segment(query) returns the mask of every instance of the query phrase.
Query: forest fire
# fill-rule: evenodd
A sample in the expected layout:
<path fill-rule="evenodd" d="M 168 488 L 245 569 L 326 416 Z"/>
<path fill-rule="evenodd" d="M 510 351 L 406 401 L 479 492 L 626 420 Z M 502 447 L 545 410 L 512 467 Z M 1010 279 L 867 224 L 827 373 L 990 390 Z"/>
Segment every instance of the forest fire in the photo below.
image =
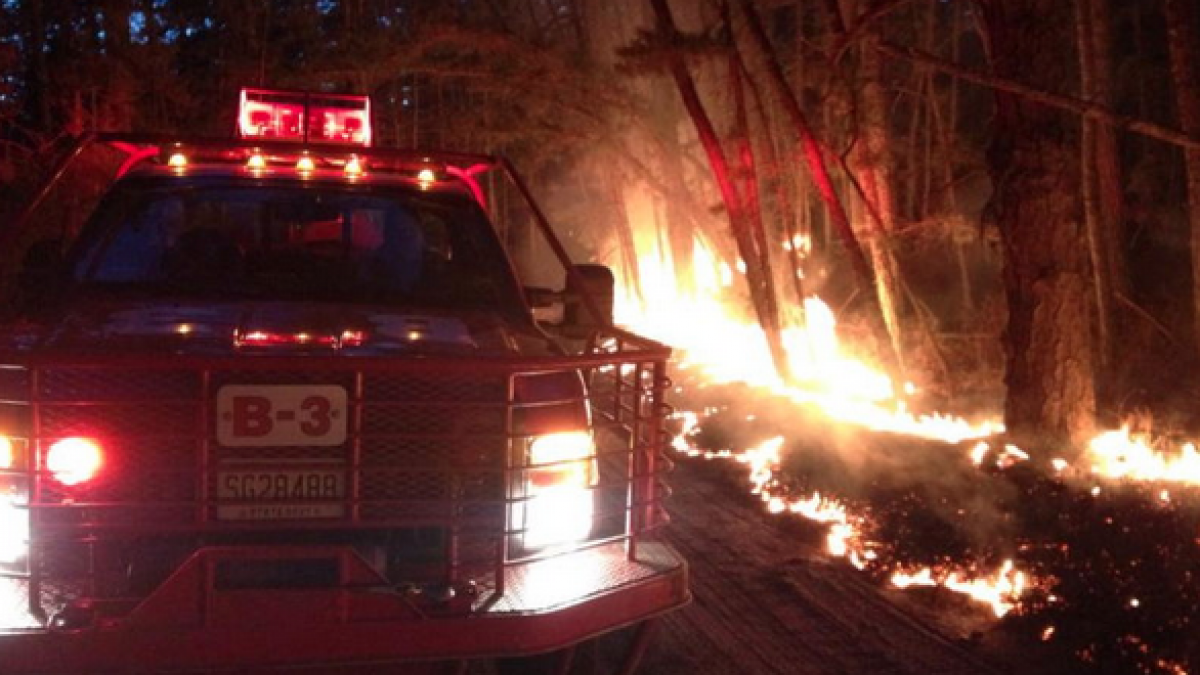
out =
<path fill-rule="evenodd" d="M 625 293 L 618 301 L 618 319 L 677 348 L 683 353 L 678 368 L 700 370 L 701 386 L 738 382 L 763 389 L 797 404 L 815 407 L 834 422 L 950 443 L 987 437 L 1003 431 L 1003 425 L 991 419 L 972 423 L 962 418 L 938 414 L 917 414 L 909 410 L 897 387 L 885 374 L 846 353 L 838 340 L 836 318 L 826 303 L 813 296 L 804 302 L 804 327 L 792 326 L 783 331 L 793 379 L 785 383 L 774 370 L 761 329 L 749 322 L 739 321 L 719 297 L 732 282 L 729 270 L 716 264 L 702 242 L 696 242 L 693 264 L 699 275 L 691 293 L 681 291 L 670 269 L 658 254 L 640 259 L 644 303 Z M 847 505 L 817 491 L 801 496 L 789 494 L 777 480 L 785 438 L 780 435 L 745 449 L 702 450 L 687 441 L 702 419 L 696 412 L 680 412 L 681 430 L 672 447 L 688 456 L 731 459 L 747 466 L 752 493 L 759 496 L 771 514 L 789 513 L 827 526 L 826 553 L 845 558 L 858 569 L 865 569 L 880 557 L 862 533 L 866 516 L 851 512 Z M 1015 570 L 1010 559 L 994 576 L 982 578 L 963 569 L 894 571 L 891 582 L 899 589 L 914 585 L 939 585 L 990 605 L 998 617 L 1014 608 L 1026 583 L 1026 574 Z M 997 461 L 1010 462 L 1024 453 L 1010 445 Z M 915 388 L 906 382 L 904 393 L 912 393 Z M 731 353 L 729 345 L 740 345 L 742 349 Z"/>
<path fill-rule="evenodd" d="M 738 317 L 721 298 L 732 283 L 732 272 L 717 262 L 701 241 L 695 241 L 693 266 L 696 276 L 691 292 L 679 288 L 670 267 L 659 252 L 640 258 L 641 297 L 625 288 L 618 296 L 617 320 L 676 348 L 683 354 L 677 368 L 700 370 L 704 383 L 715 384 L 738 382 L 765 389 L 797 403 L 815 406 L 831 419 L 874 430 L 904 434 L 952 443 L 990 436 L 1003 431 L 1003 425 L 993 418 L 974 422 L 938 413 L 918 414 L 908 409 L 904 394 L 916 393 L 911 382 L 898 388 L 886 374 L 847 353 L 837 337 L 837 320 L 827 304 L 813 295 L 804 301 L 803 325 L 791 325 L 782 332 L 793 379 L 784 383 L 774 367 L 761 328 Z"/>
<path fill-rule="evenodd" d="M 1109 546 L 1105 528 L 1134 532 L 1122 522 L 1136 512 L 1149 521 L 1165 520 L 1171 533 L 1191 528 L 1192 494 L 1172 496 L 1163 484 L 1200 485 L 1200 454 L 1191 443 L 1166 453 L 1144 436 L 1125 429 L 1099 434 L 1076 460 L 1034 458 L 1022 448 L 994 440 L 1004 427 L 994 416 L 971 421 L 946 414 L 916 414 L 906 406 L 913 386 L 896 387 L 883 373 L 852 357 L 839 341 L 833 311 L 816 297 L 805 301 L 806 328 L 788 327 L 785 336 L 794 377 L 786 383 L 775 377 L 762 334 L 750 321 L 740 321 L 719 298 L 730 282 L 717 272 L 691 296 L 679 292 L 673 283 L 642 287 L 652 312 L 641 312 L 628 295 L 619 300 L 620 320 L 675 346 L 680 353 L 677 395 L 681 401 L 704 400 L 705 404 L 676 413 L 677 434 L 672 447 L 683 456 L 730 461 L 744 467 L 748 488 L 771 514 L 799 517 L 824 527 L 822 551 L 898 589 L 933 588 L 980 603 L 995 618 L 1036 624 L 1031 639 L 1042 642 L 1068 642 L 1081 663 L 1089 663 L 1093 651 L 1104 651 L 1103 642 L 1093 641 L 1085 649 L 1072 646 L 1085 640 L 1068 628 L 1102 606 L 1120 616 L 1111 622 L 1121 626 L 1126 614 L 1169 610 L 1160 603 L 1152 610 L 1144 602 L 1157 578 L 1134 583 L 1168 548 L 1156 543 L 1156 534 L 1146 534 L 1144 545 L 1115 554 L 1111 578 L 1095 579 L 1092 548 Z M 816 485 L 793 464 L 796 454 L 826 452 L 793 438 L 801 426 L 814 423 L 830 429 L 853 428 L 962 448 L 959 470 L 977 485 L 958 495 L 985 495 L 1017 490 L 1016 519 L 1017 527 L 982 544 L 941 550 L 936 536 L 909 543 L 895 538 L 913 530 L 903 522 L 924 509 L 936 509 L 932 495 L 901 504 L 841 495 L 845 486 L 837 482 Z M 749 412 L 731 421 L 729 407 L 718 403 L 730 395 L 820 412 L 797 421 L 795 415 L 777 414 L 774 427 L 749 403 Z M 893 459 L 897 469 L 937 480 L 920 462 L 941 463 L 936 454 Z M 1149 658 L 1176 668 L 1169 641 L 1161 654 L 1150 648 L 1121 657 L 1133 661 Z M 1039 508 L 1063 512 L 1060 525 L 1044 531 Z M 712 429 L 733 425 L 759 429 L 745 438 Z M 979 503 L 948 507 L 969 521 Z M 643 279 L 655 266 L 652 260 L 642 260 Z M 1193 548 L 1194 531 L 1177 545 Z M 1143 647 L 1152 639 L 1130 628 Z M 1146 671 L 1187 672 L 1157 665 Z"/>

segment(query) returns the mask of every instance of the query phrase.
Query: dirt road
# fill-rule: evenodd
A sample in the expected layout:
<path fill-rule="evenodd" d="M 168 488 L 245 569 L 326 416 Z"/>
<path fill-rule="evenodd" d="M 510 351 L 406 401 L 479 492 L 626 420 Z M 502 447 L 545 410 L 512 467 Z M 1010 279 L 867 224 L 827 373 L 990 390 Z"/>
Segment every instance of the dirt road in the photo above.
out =
<path fill-rule="evenodd" d="M 670 480 L 675 493 L 670 503 L 673 520 L 670 537 L 692 566 L 693 605 L 664 619 L 640 671 L 643 675 L 753 675 L 860 674 L 883 675 L 983 674 L 999 672 L 962 647 L 946 639 L 896 607 L 876 585 L 844 563 L 832 561 L 781 520 L 769 518 L 756 505 L 738 497 L 736 489 L 713 468 L 684 461 Z"/>

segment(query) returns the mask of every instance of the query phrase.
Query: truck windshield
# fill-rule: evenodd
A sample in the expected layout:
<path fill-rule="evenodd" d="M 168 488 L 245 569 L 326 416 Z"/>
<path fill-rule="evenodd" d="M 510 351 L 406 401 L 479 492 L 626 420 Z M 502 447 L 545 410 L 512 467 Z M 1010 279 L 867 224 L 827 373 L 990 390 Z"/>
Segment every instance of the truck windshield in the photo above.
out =
<path fill-rule="evenodd" d="M 461 196 L 428 194 L 396 188 L 355 191 L 337 186 L 128 185 L 109 198 L 86 228 L 72 258 L 75 283 L 89 289 L 171 295 L 363 302 L 461 308 L 522 308 L 510 266 L 486 218 L 473 201 Z"/>

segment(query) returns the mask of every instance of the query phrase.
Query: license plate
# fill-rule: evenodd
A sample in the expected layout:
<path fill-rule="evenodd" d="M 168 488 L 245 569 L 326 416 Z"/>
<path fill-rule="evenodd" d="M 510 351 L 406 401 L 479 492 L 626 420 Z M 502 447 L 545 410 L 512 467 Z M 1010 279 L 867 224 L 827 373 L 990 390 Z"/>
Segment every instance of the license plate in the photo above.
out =
<path fill-rule="evenodd" d="M 347 396 L 344 387 L 329 385 L 228 385 L 220 388 L 217 394 L 217 439 L 219 444 L 228 447 L 300 446 L 334 446 L 343 444 L 347 436 Z"/>
<path fill-rule="evenodd" d="M 272 469 L 268 470 L 240 470 L 222 471 L 218 473 L 218 498 L 217 517 L 224 520 L 267 520 L 342 517 L 345 505 L 339 502 L 344 496 L 345 477 L 343 470 L 323 469 Z"/>

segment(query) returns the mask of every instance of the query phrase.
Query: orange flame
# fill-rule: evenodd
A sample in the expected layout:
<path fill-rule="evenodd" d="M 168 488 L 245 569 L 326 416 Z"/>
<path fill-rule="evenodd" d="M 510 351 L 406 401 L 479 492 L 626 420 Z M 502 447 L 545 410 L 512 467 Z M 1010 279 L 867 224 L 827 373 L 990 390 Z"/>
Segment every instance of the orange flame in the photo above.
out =
<path fill-rule="evenodd" d="M 667 252 L 655 241 L 643 242 L 652 252 L 639 258 L 642 286 L 640 299 L 625 284 L 617 288 L 616 320 L 674 347 L 683 355 L 677 369 L 698 369 L 708 383 L 742 382 L 798 403 L 816 407 L 831 419 L 881 431 L 894 432 L 953 443 L 1003 432 L 1003 425 L 994 420 L 972 423 L 960 417 L 937 414 L 919 415 L 909 411 L 903 396 L 916 393 L 911 382 L 899 388 L 882 372 L 849 355 L 839 343 L 833 311 L 816 296 L 804 301 L 804 324 L 790 324 L 782 334 L 793 379 L 786 383 L 778 376 L 761 327 L 736 315 L 722 298 L 732 284 L 734 272 L 697 239 L 692 263 L 696 276 L 687 292 L 680 287 Z M 796 515 L 828 526 L 824 550 L 862 569 L 878 559 L 878 552 L 862 537 L 865 516 L 853 513 L 844 503 L 818 492 L 797 497 L 783 492 L 775 481 L 785 440 L 781 435 L 744 450 L 722 449 L 702 450 L 687 441 L 701 420 L 696 412 L 678 413 L 682 428 L 671 445 L 679 453 L 709 459 L 732 459 L 746 466 L 751 493 L 759 495 L 770 513 Z M 1013 570 L 1011 562 L 991 579 L 980 579 L 955 570 L 934 581 L 932 569 L 926 572 L 932 582 L 991 605 L 998 616 L 1012 608 L 1024 585 L 1025 574 Z M 1016 462 L 1023 453 L 1009 446 L 997 461 Z M 785 244 L 804 250 L 808 244 L 800 240 Z M 979 459 L 989 450 L 984 444 Z M 903 570 L 894 579 L 905 579 Z"/>
<path fill-rule="evenodd" d="M 994 419 L 971 423 L 963 418 L 938 414 L 918 414 L 908 410 L 904 396 L 917 391 L 911 382 L 899 387 L 884 373 L 849 354 L 838 341 L 836 317 L 826 303 L 814 296 L 804 300 L 802 323 L 797 314 L 781 333 L 793 379 L 785 383 L 777 374 L 762 328 L 734 312 L 726 300 L 733 273 L 719 262 L 701 240 L 694 241 L 692 267 L 696 274 L 688 290 L 681 287 L 668 254 L 657 241 L 641 242 L 650 252 L 639 257 L 641 292 L 636 295 L 628 284 L 618 286 L 615 312 L 617 321 L 675 348 L 681 353 L 680 369 L 699 369 L 706 381 L 715 384 L 739 382 L 758 387 L 799 403 L 814 406 L 833 419 L 880 431 L 894 432 L 950 442 L 989 436 L 1003 431 L 1003 425 Z"/>
<path fill-rule="evenodd" d="M 777 436 L 743 451 L 700 452 L 688 444 L 682 435 L 674 439 L 689 446 L 689 455 L 710 459 L 730 458 L 746 466 L 752 494 L 759 495 L 769 513 L 795 515 L 827 526 L 825 552 L 831 556 L 844 558 L 859 570 L 878 560 L 878 553 L 862 536 L 866 517 L 852 512 L 845 504 L 816 492 L 800 497 L 775 493 L 778 487 L 775 478 L 781 459 L 784 437 Z M 931 567 L 909 572 L 899 568 L 892 573 L 891 582 L 898 588 L 917 586 L 939 586 L 990 606 L 996 617 L 1002 617 L 1018 605 L 1019 599 L 1028 586 L 1028 575 L 1016 569 L 1012 560 L 1008 560 L 992 575 L 979 576 L 970 572 L 970 566 L 946 569 L 937 575 Z M 685 426 L 697 424 L 699 419 L 694 413 L 684 413 Z"/>
<path fill-rule="evenodd" d="M 1113 479 L 1129 479 L 1145 481 L 1182 483 L 1200 485 L 1200 454 L 1193 443 L 1184 443 L 1177 453 L 1167 453 L 1153 449 L 1146 434 L 1131 434 L 1129 427 L 1119 430 L 1102 433 L 1090 442 L 1087 449 L 1087 458 L 1091 461 L 1091 471 L 1100 476 Z"/>
<path fill-rule="evenodd" d="M 989 605 L 997 618 L 1003 617 L 1015 607 L 1027 586 L 1027 574 L 1016 569 L 1013 560 L 1005 560 L 1001 566 L 994 574 L 981 577 L 973 577 L 961 570 L 952 570 L 937 576 L 932 568 L 926 567 L 913 572 L 898 570 L 893 573 L 891 581 L 894 586 L 903 589 L 915 586 L 938 586 L 966 595 L 975 600 Z"/>
<path fill-rule="evenodd" d="M 912 383 L 897 385 L 882 372 L 853 357 L 838 341 L 834 312 L 816 296 L 805 299 L 802 312 L 792 316 L 781 334 L 793 379 L 785 383 L 777 374 L 762 329 L 733 310 L 727 299 L 735 274 L 745 274 L 745 266 L 723 264 L 700 239 L 694 242 L 692 266 L 696 275 L 685 288 L 679 283 L 668 251 L 656 240 L 639 233 L 641 292 L 635 295 L 627 284 L 618 287 L 616 313 L 618 322 L 673 346 L 682 357 L 676 368 L 698 370 L 706 383 L 743 383 L 822 411 L 829 419 L 861 427 L 953 443 L 989 437 L 1005 431 L 997 418 L 973 422 L 953 415 L 912 413 L 905 398 L 916 392 Z M 747 466 L 750 488 L 773 514 L 793 514 L 828 526 L 826 552 L 844 558 L 860 569 L 878 559 L 878 552 L 862 539 L 866 519 L 839 501 L 818 492 L 798 497 L 781 490 L 776 480 L 784 438 L 777 437 L 745 450 L 728 449 L 702 450 L 687 441 L 701 418 L 696 412 L 681 413 L 682 431 L 672 444 L 676 451 L 696 457 L 733 459 Z M 1173 455 L 1154 450 L 1146 439 L 1124 429 L 1100 434 L 1089 444 L 1087 455 L 1092 473 L 1103 478 L 1200 484 L 1200 454 L 1190 442 Z M 1009 559 L 991 574 L 979 575 L 973 565 L 893 571 L 892 583 L 898 587 L 940 586 L 989 605 L 998 618 L 1012 610 L 1031 581 Z M 1031 459 L 1026 452 L 1010 444 L 992 455 L 997 468 L 1004 469 Z M 971 462 L 981 467 L 992 448 L 982 440 L 969 450 Z M 812 243 L 799 238 L 783 245 L 806 255 Z M 1055 458 L 1048 465 L 1060 476 L 1073 468 L 1065 460 Z M 1171 494 L 1162 489 L 1158 499 L 1169 503 Z"/>

